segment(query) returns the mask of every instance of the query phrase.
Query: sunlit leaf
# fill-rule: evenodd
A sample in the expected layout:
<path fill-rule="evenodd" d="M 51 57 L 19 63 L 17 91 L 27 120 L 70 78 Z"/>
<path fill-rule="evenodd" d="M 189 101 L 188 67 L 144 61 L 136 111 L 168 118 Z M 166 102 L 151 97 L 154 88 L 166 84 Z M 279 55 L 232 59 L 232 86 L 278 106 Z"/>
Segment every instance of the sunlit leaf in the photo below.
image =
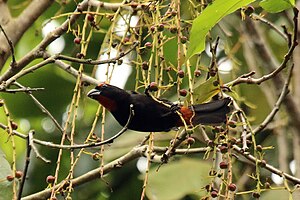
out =
<path fill-rule="evenodd" d="M 197 85 L 194 89 L 194 103 L 197 104 L 205 102 L 209 100 L 215 95 L 220 92 L 220 86 L 213 83 L 217 81 L 217 76 L 215 76 L 208 79 L 208 80 L 198 86 Z"/>
<path fill-rule="evenodd" d="M 202 13 L 193 21 L 190 37 L 190 46 L 188 47 L 187 58 L 189 58 L 194 55 L 198 53 L 201 53 L 205 48 L 205 44 L 206 36 L 211 29 L 223 18 L 229 14 L 242 7 L 245 6 L 254 1 L 255 0 L 226 0 L 228 1 L 220 0 L 214 0 L 213 3 L 206 7 Z"/>
<path fill-rule="evenodd" d="M 277 13 L 293 7 L 294 7 L 295 3 L 295 1 L 293 0 L 262 0 L 259 5 L 265 10 L 271 13 Z"/>

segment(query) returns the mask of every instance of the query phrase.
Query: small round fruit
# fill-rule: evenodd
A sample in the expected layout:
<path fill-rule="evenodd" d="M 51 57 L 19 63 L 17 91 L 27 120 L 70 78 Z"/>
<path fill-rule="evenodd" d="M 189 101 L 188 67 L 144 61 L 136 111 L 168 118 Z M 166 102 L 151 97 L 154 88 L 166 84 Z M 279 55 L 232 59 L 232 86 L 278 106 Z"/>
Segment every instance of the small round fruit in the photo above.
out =
<path fill-rule="evenodd" d="M 228 185 L 228 189 L 231 191 L 235 191 L 237 187 L 236 186 L 234 183 L 232 183 Z"/>
<path fill-rule="evenodd" d="M 122 65 L 123 64 L 123 60 L 122 59 L 118 59 L 117 62 L 118 65 Z"/>
<path fill-rule="evenodd" d="M 98 161 L 100 158 L 100 154 L 98 153 L 93 153 L 92 156 L 93 160 Z"/>
<path fill-rule="evenodd" d="M 195 77 L 200 77 L 201 75 L 201 71 L 199 70 L 195 70 L 194 73 Z"/>
<path fill-rule="evenodd" d="M 214 189 L 211 193 L 211 197 L 214 198 L 216 198 L 218 196 L 218 192 L 215 190 Z"/>
<path fill-rule="evenodd" d="M 134 9 L 136 9 L 138 5 L 139 4 L 135 2 L 131 2 L 130 6 Z"/>
<path fill-rule="evenodd" d="M 178 33 L 176 32 L 178 31 L 177 27 L 172 27 L 169 29 L 172 34 Z"/>
<path fill-rule="evenodd" d="M 149 90 L 152 91 L 157 91 L 158 89 L 157 83 L 155 82 L 151 82 L 149 86 Z"/>
<path fill-rule="evenodd" d="M 88 21 L 92 21 L 90 22 L 94 21 L 94 15 L 90 14 L 89 13 L 87 17 Z"/>
<path fill-rule="evenodd" d="M 84 58 L 84 54 L 82 53 L 78 53 L 75 55 L 77 56 L 75 57 L 80 59 Z"/>
<path fill-rule="evenodd" d="M 184 44 L 187 42 L 187 37 L 186 36 L 182 36 L 180 39 L 181 43 Z"/>
<path fill-rule="evenodd" d="M 260 193 L 256 192 L 253 192 L 252 195 L 254 198 L 260 198 Z"/>
<path fill-rule="evenodd" d="M 219 165 L 221 169 L 227 169 L 228 167 L 228 163 L 224 161 L 222 161 L 222 163 L 221 161 Z"/>
<path fill-rule="evenodd" d="M 130 38 L 129 37 L 125 37 L 123 42 L 126 43 L 130 41 Z"/>
<path fill-rule="evenodd" d="M 205 141 L 207 142 L 207 146 L 212 147 L 214 147 L 214 143 L 213 140 L 207 140 L 209 141 Z"/>
<path fill-rule="evenodd" d="M 187 144 L 190 145 L 194 144 L 195 143 L 195 139 L 192 137 L 188 137 L 186 140 Z"/>
<path fill-rule="evenodd" d="M 178 73 L 178 77 L 182 78 L 186 75 L 185 74 L 183 70 L 179 70 Z"/>
<path fill-rule="evenodd" d="M 173 69 L 171 68 L 173 67 L 169 66 L 164 69 L 168 72 L 169 72 Z"/>
<path fill-rule="evenodd" d="M 219 85 L 219 81 L 214 81 L 213 84 L 213 86 L 217 87 Z"/>
<path fill-rule="evenodd" d="M 209 71 L 209 75 L 212 77 L 213 77 L 217 74 L 217 70 L 216 70 L 213 69 Z"/>
<path fill-rule="evenodd" d="M 164 24 L 159 24 L 157 28 L 158 32 L 159 30 L 160 32 L 164 30 Z"/>
<path fill-rule="evenodd" d="M 15 177 L 19 179 L 23 176 L 23 172 L 21 171 L 16 171 L 15 173 Z"/>
<path fill-rule="evenodd" d="M 221 153 L 224 154 L 228 152 L 228 147 L 227 146 L 223 146 L 223 145 L 219 147 Z"/>
<path fill-rule="evenodd" d="M 143 71 L 144 70 L 148 70 L 149 69 L 149 65 L 147 61 L 143 61 L 142 66 Z"/>
<path fill-rule="evenodd" d="M 232 128 L 236 128 L 236 121 L 232 120 L 228 121 L 228 126 L 230 126 Z"/>
<path fill-rule="evenodd" d="M 55 177 L 51 175 L 48 175 L 46 179 L 46 181 L 48 184 L 53 183 L 54 183 L 55 179 Z"/>
<path fill-rule="evenodd" d="M 151 49 L 152 47 L 152 43 L 150 42 L 146 42 L 145 45 L 146 48 Z"/>
<path fill-rule="evenodd" d="M 82 12 L 83 10 L 81 4 L 78 4 L 77 6 L 77 10 L 78 12 Z"/>
<path fill-rule="evenodd" d="M 18 124 L 15 122 L 11 121 L 11 127 L 13 130 L 17 130 L 18 128 Z"/>
<path fill-rule="evenodd" d="M 76 44 L 80 44 L 81 42 L 81 38 L 77 37 L 74 39 L 74 43 Z"/>
<path fill-rule="evenodd" d="M 266 189 L 270 189 L 271 187 L 270 183 L 269 182 L 265 182 L 264 186 Z"/>
<path fill-rule="evenodd" d="M 10 182 L 14 180 L 14 176 L 10 175 L 9 175 L 6 177 L 7 181 L 11 181 Z"/>
<path fill-rule="evenodd" d="M 265 161 L 267 160 L 261 160 L 259 163 L 260 166 L 262 167 L 266 167 L 267 162 Z"/>
<path fill-rule="evenodd" d="M 114 48 L 119 44 L 117 42 L 113 42 L 112 45 L 113 49 Z"/>
<path fill-rule="evenodd" d="M 256 147 L 257 151 L 262 152 L 263 149 L 261 145 L 257 145 Z"/>
<path fill-rule="evenodd" d="M 245 11 L 245 14 L 249 16 L 255 11 L 255 8 L 252 6 L 248 6 Z"/>
<path fill-rule="evenodd" d="M 156 28 L 155 26 L 151 26 L 150 29 L 151 32 L 153 32 L 157 29 Z"/>
<path fill-rule="evenodd" d="M 171 13 L 171 14 L 173 17 L 177 15 L 177 11 L 174 11 L 174 9 Z"/>
<path fill-rule="evenodd" d="M 234 138 L 230 138 L 229 142 L 230 142 L 231 145 L 233 145 L 237 143 L 237 140 Z"/>
<path fill-rule="evenodd" d="M 184 97 L 186 96 L 188 92 L 187 91 L 186 89 L 181 89 L 180 91 L 179 89 L 179 94 Z"/>

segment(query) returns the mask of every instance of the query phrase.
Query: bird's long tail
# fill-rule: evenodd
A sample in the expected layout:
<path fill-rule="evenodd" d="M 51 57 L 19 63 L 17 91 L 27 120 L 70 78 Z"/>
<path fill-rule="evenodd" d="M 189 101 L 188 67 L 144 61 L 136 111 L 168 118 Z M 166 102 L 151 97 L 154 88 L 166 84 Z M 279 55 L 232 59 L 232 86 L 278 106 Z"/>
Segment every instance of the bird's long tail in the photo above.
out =
<path fill-rule="evenodd" d="M 195 114 L 192 120 L 192 124 L 195 126 L 199 124 L 210 125 L 216 125 L 222 123 L 226 121 L 226 114 L 230 113 L 230 109 L 229 105 L 231 101 L 230 98 L 226 98 L 222 99 L 203 104 L 193 105 L 193 107 Z"/>

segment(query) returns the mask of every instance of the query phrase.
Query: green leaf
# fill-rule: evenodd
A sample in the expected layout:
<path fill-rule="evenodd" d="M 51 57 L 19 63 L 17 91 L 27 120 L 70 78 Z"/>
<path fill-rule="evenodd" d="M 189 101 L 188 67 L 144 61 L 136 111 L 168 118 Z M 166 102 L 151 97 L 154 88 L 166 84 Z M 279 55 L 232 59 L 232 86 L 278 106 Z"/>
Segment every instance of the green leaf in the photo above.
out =
<path fill-rule="evenodd" d="M 268 12 L 273 13 L 277 13 L 283 11 L 287 9 L 289 9 L 295 6 L 295 0 L 264 0 L 259 3 L 259 4 L 262 8 Z"/>
<path fill-rule="evenodd" d="M 157 173 L 157 168 L 152 168 L 149 173 L 149 179 L 146 191 L 147 197 L 150 199 L 159 199 L 168 200 L 181 199 L 185 196 L 191 194 L 198 195 L 198 197 L 206 195 L 202 189 L 209 181 L 208 172 L 210 169 L 210 165 L 207 163 L 198 159 L 185 158 L 178 161 L 169 163 L 161 167 Z"/>
<path fill-rule="evenodd" d="M 12 175 L 12 171 L 10 165 L 6 159 L 5 155 L 0 148 L 0 191 L 1 195 L 0 196 L 0 200 L 12 199 L 13 195 L 13 186 L 12 182 L 7 181 L 6 178 L 8 175 Z"/>
<path fill-rule="evenodd" d="M 215 76 L 208 79 L 208 80 L 203 83 L 202 83 L 194 88 L 194 96 L 193 94 L 194 99 L 194 103 L 197 104 L 198 104 L 209 101 L 213 96 L 220 92 L 220 88 L 219 85 L 216 85 L 215 87 L 214 82 L 217 81 L 218 81 L 217 76 Z"/>
<path fill-rule="evenodd" d="M 229 14 L 242 7 L 245 6 L 254 1 L 254 0 L 214 0 L 213 3 L 206 7 L 202 13 L 195 19 L 194 20 L 192 26 L 190 40 L 190 44 L 188 48 L 187 56 L 187 60 L 188 59 L 192 56 L 198 53 L 201 53 L 205 48 L 205 46 L 206 36 L 211 29 L 223 18 Z"/>

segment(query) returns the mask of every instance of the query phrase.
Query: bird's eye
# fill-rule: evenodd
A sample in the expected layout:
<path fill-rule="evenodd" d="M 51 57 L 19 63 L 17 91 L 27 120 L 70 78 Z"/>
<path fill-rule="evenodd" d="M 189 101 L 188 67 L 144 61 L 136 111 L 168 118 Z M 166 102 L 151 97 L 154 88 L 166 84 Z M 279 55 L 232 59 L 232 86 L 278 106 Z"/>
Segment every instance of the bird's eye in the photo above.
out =
<path fill-rule="evenodd" d="M 99 84 L 96 88 L 101 89 L 99 88 L 107 87 L 107 84 L 104 82 L 103 82 Z"/>

